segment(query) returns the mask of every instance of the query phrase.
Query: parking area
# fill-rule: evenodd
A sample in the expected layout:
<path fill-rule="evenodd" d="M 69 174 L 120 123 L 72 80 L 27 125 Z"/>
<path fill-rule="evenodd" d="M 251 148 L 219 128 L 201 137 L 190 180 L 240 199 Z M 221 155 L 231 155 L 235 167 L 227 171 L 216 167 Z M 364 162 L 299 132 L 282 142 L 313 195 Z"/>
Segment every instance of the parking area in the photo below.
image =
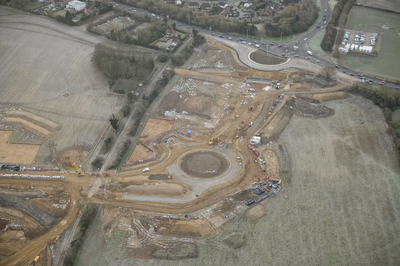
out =
<path fill-rule="evenodd" d="M 362 31 L 355 30 L 345 29 L 345 33 L 342 40 L 339 50 L 342 54 L 349 54 L 347 53 L 358 55 L 356 54 L 360 53 L 364 55 L 378 56 L 379 50 L 380 45 L 378 45 L 379 35 L 378 33 L 374 33 Z"/>

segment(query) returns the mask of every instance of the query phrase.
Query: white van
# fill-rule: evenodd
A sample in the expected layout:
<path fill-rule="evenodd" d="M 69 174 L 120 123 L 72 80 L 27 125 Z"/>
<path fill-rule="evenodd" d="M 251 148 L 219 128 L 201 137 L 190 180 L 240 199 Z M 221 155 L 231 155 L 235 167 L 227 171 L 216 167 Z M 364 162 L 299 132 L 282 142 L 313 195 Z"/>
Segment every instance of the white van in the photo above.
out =
<path fill-rule="evenodd" d="M 313 53 L 311 51 L 307 51 L 307 54 L 311 56 L 313 56 Z"/>

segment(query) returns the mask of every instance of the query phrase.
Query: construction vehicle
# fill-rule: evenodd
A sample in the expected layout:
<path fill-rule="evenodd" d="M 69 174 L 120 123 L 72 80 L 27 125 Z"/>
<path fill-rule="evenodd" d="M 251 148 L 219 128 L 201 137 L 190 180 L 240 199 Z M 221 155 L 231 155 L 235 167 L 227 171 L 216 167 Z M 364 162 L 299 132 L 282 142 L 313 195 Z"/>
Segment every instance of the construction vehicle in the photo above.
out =
<path fill-rule="evenodd" d="M 80 167 L 79 168 L 75 162 L 74 164 L 73 162 L 72 167 L 74 167 L 77 172 L 79 176 L 84 176 L 85 175 L 83 171 L 82 171 Z"/>
<path fill-rule="evenodd" d="M 237 157 L 237 160 L 238 164 L 242 164 L 242 159 L 239 157 Z"/>
<path fill-rule="evenodd" d="M 35 265 L 33 266 L 38 265 L 38 262 L 40 258 L 39 256 L 36 256 L 34 260 L 33 261 L 33 265 Z"/>
<path fill-rule="evenodd" d="M 257 150 L 253 149 L 252 150 L 258 158 L 259 155 L 259 152 Z"/>
<path fill-rule="evenodd" d="M 174 174 L 174 171 L 172 174 L 168 176 L 168 179 L 172 179 Z"/>
<path fill-rule="evenodd" d="M 251 105 L 249 108 L 249 111 L 253 111 L 254 109 L 253 105 L 252 107 Z"/>
<path fill-rule="evenodd" d="M 212 136 L 214 137 L 209 141 L 209 145 L 214 145 L 214 144 L 218 143 L 219 137 Z"/>
<path fill-rule="evenodd" d="M 268 192 L 269 192 L 268 188 L 266 186 L 262 187 Z"/>

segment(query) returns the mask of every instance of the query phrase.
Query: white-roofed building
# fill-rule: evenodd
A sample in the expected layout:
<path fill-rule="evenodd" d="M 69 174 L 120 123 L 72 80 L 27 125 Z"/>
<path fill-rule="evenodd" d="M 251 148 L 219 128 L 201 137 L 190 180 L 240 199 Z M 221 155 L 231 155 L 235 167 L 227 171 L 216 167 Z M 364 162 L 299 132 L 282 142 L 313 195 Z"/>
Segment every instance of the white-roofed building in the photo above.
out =
<path fill-rule="evenodd" d="M 84 10 L 86 6 L 86 3 L 78 1 L 74 1 L 76 0 L 69 2 L 66 7 L 68 9 L 73 9 L 79 11 Z"/>

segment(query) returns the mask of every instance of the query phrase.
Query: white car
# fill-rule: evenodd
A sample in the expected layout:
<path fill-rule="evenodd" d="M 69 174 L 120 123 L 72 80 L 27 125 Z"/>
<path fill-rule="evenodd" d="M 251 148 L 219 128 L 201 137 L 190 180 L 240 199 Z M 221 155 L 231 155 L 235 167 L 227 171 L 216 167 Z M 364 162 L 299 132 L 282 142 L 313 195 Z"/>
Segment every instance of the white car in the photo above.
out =
<path fill-rule="evenodd" d="M 313 56 L 313 53 L 311 51 L 307 51 L 307 54 L 311 56 Z"/>
<path fill-rule="evenodd" d="M 253 44 L 250 43 L 246 43 L 251 46 Z"/>
<path fill-rule="evenodd" d="M 151 16 L 155 17 L 155 14 L 153 13 L 152 12 Z"/>
<path fill-rule="evenodd" d="M 230 37 L 227 38 L 230 40 L 232 40 L 232 38 Z"/>
<path fill-rule="evenodd" d="M 304 41 L 307 41 L 308 39 L 309 38 L 304 38 Z"/>
<path fill-rule="evenodd" d="M 255 44 L 255 45 L 257 48 L 261 46 L 259 44 Z"/>
<path fill-rule="evenodd" d="M 293 48 L 296 52 L 298 50 L 298 46 L 293 46 Z"/>

